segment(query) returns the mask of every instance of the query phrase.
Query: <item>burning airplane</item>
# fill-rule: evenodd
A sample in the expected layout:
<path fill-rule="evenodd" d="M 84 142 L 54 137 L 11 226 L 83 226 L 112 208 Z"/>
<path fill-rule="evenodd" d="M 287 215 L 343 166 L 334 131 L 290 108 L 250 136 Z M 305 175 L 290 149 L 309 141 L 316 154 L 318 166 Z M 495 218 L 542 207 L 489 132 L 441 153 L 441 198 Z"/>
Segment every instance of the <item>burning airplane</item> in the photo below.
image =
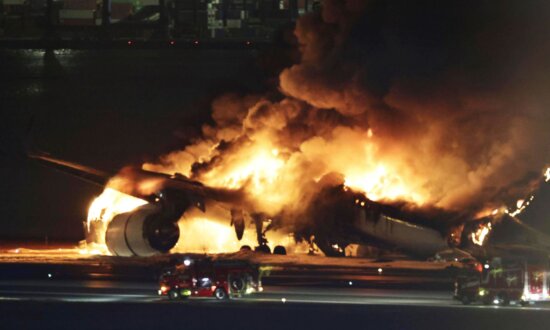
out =
<path fill-rule="evenodd" d="M 538 16 L 506 15 L 506 13 L 544 12 L 534 3 L 518 11 L 516 1 L 501 1 L 497 12 L 492 4 L 453 2 L 441 7 L 404 1 L 347 1 L 325 0 L 321 11 L 301 17 L 294 30 L 300 56 L 279 74 L 277 92 L 251 95 L 228 93 L 213 100 L 212 119 L 190 143 L 160 159 L 114 173 L 106 173 L 43 155 L 33 155 L 36 159 L 108 188 L 91 206 L 87 227 L 96 242 L 105 243 L 111 253 L 119 255 L 147 255 L 171 250 L 181 240 L 179 227 L 199 219 L 210 226 L 212 219 L 232 224 L 238 239 L 249 240 L 244 230 L 248 226 L 255 228 L 252 242 L 260 247 L 289 238 L 319 247 L 327 256 L 341 254 L 345 246 L 352 243 L 396 247 L 414 255 L 427 256 L 466 240 L 481 246 L 503 217 L 510 220 L 529 202 L 527 196 L 540 185 L 541 169 L 548 179 L 550 129 L 548 123 L 550 106 L 548 72 L 550 46 L 545 35 L 549 21 Z M 279 238 L 268 238 L 270 232 L 283 232 Z M 228 232 L 212 224 L 212 231 Z M 517 210 L 507 210 L 517 202 Z M 488 21 L 486 13 L 496 16 Z"/>
<path fill-rule="evenodd" d="M 363 193 L 346 186 L 344 178 L 340 175 L 331 173 L 312 183 L 313 188 L 300 200 L 306 203 L 306 208 L 286 209 L 271 214 L 260 211 L 254 206 L 254 197 L 243 189 L 213 188 L 179 174 L 169 175 L 136 168 L 126 168 L 112 178 L 104 172 L 51 157 L 45 154 L 30 154 L 31 157 L 49 166 L 107 188 L 91 204 L 86 225 L 87 239 L 91 249 L 99 253 L 108 253 L 120 256 L 145 256 L 169 252 L 180 241 L 180 227 L 189 222 L 196 222 L 198 217 L 218 217 L 217 223 L 225 216 L 234 228 L 234 243 L 242 240 L 247 222 L 255 227 L 257 249 L 264 252 L 270 251 L 266 234 L 270 229 L 292 236 L 294 242 L 305 242 L 311 250 L 316 245 L 326 256 L 343 256 L 346 245 L 355 244 L 399 250 L 414 257 L 428 257 L 450 248 L 465 247 L 469 244 L 483 246 L 494 224 L 501 222 L 503 216 L 512 217 L 522 228 L 526 226 L 508 214 L 516 212 L 504 209 L 503 213 L 495 212 L 489 217 L 481 219 L 466 219 L 463 214 L 431 208 L 416 209 L 411 205 L 400 203 L 380 203 L 371 200 Z M 529 228 L 535 238 L 527 243 L 550 250 L 550 237 Z M 233 234 L 219 226 L 205 228 L 222 235 L 225 241 Z M 215 245 L 204 237 L 194 238 L 209 246 Z M 216 252 L 226 251 L 228 244 L 222 244 Z M 280 234 L 275 243 L 282 242 Z M 211 207 L 215 212 L 207 212 Z"/>

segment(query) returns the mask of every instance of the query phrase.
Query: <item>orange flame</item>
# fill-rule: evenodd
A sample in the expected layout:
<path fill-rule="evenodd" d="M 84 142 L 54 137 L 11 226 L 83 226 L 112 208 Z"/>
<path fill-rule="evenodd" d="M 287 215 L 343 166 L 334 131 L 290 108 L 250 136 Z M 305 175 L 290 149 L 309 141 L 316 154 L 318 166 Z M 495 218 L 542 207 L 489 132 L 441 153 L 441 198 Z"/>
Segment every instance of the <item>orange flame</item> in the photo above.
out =
<path fill-rule="evenodd" d="M 87 225 L 87 236 L 93 236 L 93 241 L 79 251 L 83 255 L 92 254 L 108 254 L 108 250 L 105 244 L 105 233 L 108 223 L 118 214 L 131 211 L 138 207 L 147 203 L 146 201 L 140 199 L 120 192 L 110 188 L 105 188 L 101 195 L 100 195 L 93 200 L 88 210 Z"/>
<path fill-rule="evenodd" d="M 490 232 L 492 228 L 492 226 L 490 222 L 489 222 L 484 225 L 481 225 L 476 232 L 472 233 L 471 234 L 471 239 L 474 244 L 481 246 L 483 246 L 487 236 Z"/>
<path fill-rule="evenodd" d="M 242 245 L 247 245 L 253 248 L 257 245 L 256 238 L 256 234 L 254 230 L 246 230 L 242 239 L 239 242 L 235 237 L 235 233 L 229 221 L 218 219 L 214 219 L 202 216 L 194 216 L 190 217 L 183 217 L 178 223 L 180 230 L 180 239 L 172 251 L 179 252 L 212 253 L 222 253 L 239 251 Z M 276 232 L 267 232 L 268 244 L 272 250 L 277 245 L 281 245 L 291 250 L 296 250 L 297 248 L 293 241 L 292 237 Z"/>
<path fill-rule="evenodd" d="M 122 193 L 110 188 L 106 188 L 101 195 L 94 199 L 89 208 L 87 217 L 88 229 L 91 221 L 95 221 L 99 220 L 108 223 L 117 214 L 131 211 L 138 207 L 147 203 L 147 202 L 141 199 L 128 195 Z"/>

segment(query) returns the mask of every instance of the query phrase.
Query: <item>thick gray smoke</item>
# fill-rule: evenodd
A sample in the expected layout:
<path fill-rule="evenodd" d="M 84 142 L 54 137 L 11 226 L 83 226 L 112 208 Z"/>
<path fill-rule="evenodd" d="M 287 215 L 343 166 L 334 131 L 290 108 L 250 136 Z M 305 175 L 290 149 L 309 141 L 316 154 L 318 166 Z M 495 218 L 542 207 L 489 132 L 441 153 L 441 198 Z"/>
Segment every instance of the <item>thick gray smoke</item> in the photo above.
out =
<path fill-rule="evenodd" d="M 510 202 L 525 193 L 531 179 L 539 176 L 550 160 L 550 3 L 543 1 L 348 1 L 326 0 L 321 14 L 305 17 L 298 22 L 296 32 L 302 50 L 302 61 L 281 73 L 281 89 L 286 95 L 300 99 L 318 108 L 335 109 L 359 126 L 371 128 L 383 149 L 395 154 L 411 168 L 411 173 L 423 179 L 423 188 L 427 190 L 433 204 L 449 209 L 476 208 L 492 203 Z"/>
<path fill-rule="evenodd" d="M 257 145 L 272 147 L 280 162 L 268 168 L 278 176 L 267 179 L 265 173 L 250 171 L 249 176 L 257 175 L 256 186 L 261 211 L 273 213 L 307 203 L 308 187 L 328 173 L 341 172 L 347 185 L 356 176 L 370 198 L 402 200 L 452 211 L 467 210 L 472 214 L 484 208 L 513 203 L 529 191 L 550 161 L 550 5 L 547 1 L 395 1 L 324 0 L 321 12 L 300 17 L 295 30 L 301 53 L 300 61 L 280 73 L 280 91 L 284 96 L 276 99 L 254 95 L 248 96 L 224 95 L 213 103 L 213 118 L 217 125 L 203 127 L 203 137 L 185 149 L 165 156 L 161 165 L 145 164 L 150 169 L 171 172 L 178 171 L 213 185 L 250 184 L 251 179 L 227 181 L 240 161 L 252 160 L 263 150 Z M 379 173 L 380 181 L 370 184 L 369 178 L 360 178 L 362 173 Z M 383 184 L 394 187 L 391 192 L 381 193 Z"/>

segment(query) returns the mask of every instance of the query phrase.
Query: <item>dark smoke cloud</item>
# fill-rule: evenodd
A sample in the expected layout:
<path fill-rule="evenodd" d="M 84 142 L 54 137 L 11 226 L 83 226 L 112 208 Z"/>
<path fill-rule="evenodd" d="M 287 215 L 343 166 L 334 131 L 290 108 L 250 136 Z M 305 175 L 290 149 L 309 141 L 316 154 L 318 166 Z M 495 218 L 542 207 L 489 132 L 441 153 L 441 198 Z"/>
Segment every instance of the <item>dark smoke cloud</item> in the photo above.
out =
<path fill-rule="evenodd" d="M 295 29 L 301 56 L 300 61 L 280 73 L 280 96 L 239 95 L 227 94 L 217 99 L 212 106 L 215 125 L 203 127 L 203 136 L 185 149 L 166 156 L 160 165 L 145 165 L 149 169 L 170 172 L 180 172 L 209 184 L 215 184 L 239 166 L 263 151 L 257 144 L 279 149 L 284 162 L 281 178 L 265 187 L 257 204 L 263 204 L 260 211 L 273 213 L 307 209 L 319 189 L 315 182 L 330 173 L 337 172 L 348 175 L 344 169 L 352 164 L 369 174 L 380 163 L 388 164 L 401 178 L 386 178 L 393 184 L 400 180 L 424 197 L 424 207 L 431 215 L 439 210 L 473 214 L 487 207 L 511 205 L 529 191 L 550 161 L 550 18 L 550 3 L 546 1 L 361 1 L 324 0 L 321 11 L 300 18 Z M 412 208 L 404 203 L 402 208 Z"/>
<path fill-rule="evenodd" d="M 322 109 L 335 109 L 348 118 L 353 119 L 358 127 L 371 127 L 384 149 L 400 154 L 398 158 L 408 163 L 414 174 L 424 178 L 424 186 L 434 198 L 433 203 L 446 208 L 478 208 L 489 203 L 510 202 L 524 194 L 530 180 L 540 175 L 540 171 L 550 160 L 550 50 L 548 34 L 550 30 L 550 3 L 542 1 L 348 1 L 327 0 L 323 2 L 323 13 L 305 17 L 298 22 L 296 32 L 302 51 L 301 62 L 285 70 L 280 76 L 282 92 Z"/>

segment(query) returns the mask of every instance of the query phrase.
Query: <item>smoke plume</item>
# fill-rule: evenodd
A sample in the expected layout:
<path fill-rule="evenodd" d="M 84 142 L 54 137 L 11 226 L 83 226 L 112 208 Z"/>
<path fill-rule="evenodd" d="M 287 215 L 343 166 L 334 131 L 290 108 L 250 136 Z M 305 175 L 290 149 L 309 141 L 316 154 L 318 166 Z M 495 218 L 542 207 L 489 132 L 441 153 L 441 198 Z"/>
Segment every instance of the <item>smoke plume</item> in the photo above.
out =
<path fill-rule="evenodd" d="M 321 11 L 301 17 L 296 24 L 295 33 L 300 48 L 301 60 L 280 73 L 279 96 L 226 94 L 215 100 L 212 107 L 213 125 L 204 125 L 201 137 L 192 144 L 163 157 L 158 164 L 144 164 L 146 169 L 170 173 L 179 172 L 210 185 L 246 189 L 256 202 L 258 211 L 273 215 L 305 208 L 315 195 L 316 183 L 328 174 L 338 173 L 343 183 L 373 200 L 408 203 L 413 205 L 474 214 L 484 208 L 508 204 L 527 193 L 550 160 L 550 45 L 550 4 L 546 1 L 396 1 L 324 0 Z"/>

